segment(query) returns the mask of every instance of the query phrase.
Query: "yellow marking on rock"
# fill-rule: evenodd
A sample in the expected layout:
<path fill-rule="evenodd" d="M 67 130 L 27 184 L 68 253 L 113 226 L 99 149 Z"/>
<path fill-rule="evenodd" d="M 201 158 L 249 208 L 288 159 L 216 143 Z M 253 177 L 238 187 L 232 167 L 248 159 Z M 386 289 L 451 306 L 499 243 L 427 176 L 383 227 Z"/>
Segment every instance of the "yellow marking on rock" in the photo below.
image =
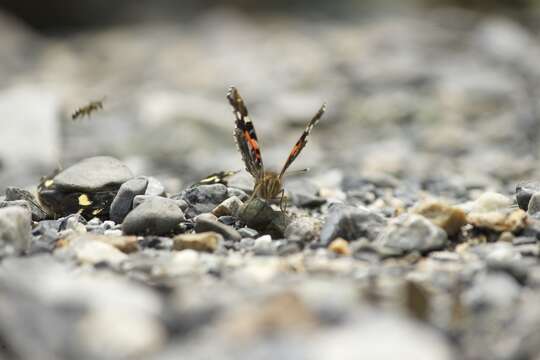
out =
<path fill-rule="evenodd" d="M 47 179 L 44 183 L 44 186 L 48 188 L 49 187 L 53 185 L 54 184 L 54 180 L 50 179 L 48 181 Z"/>
<path fill-rule="evenodd" d="M 88 206 L 92 204 L 92 203 L 86 194 L 81 194 L 78 199 L 80 207 L 81 206 Z"/>

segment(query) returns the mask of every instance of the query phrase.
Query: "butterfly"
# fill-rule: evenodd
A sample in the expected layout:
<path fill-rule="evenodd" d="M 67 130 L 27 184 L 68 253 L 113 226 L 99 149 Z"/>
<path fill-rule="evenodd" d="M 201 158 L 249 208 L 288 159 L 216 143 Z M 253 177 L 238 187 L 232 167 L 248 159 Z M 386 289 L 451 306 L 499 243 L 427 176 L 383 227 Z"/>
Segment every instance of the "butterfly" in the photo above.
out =
<path fill-rule="evenodd" d="M 272 200 L 280 196 L 280 207 L 283 211 L 283 200 L 284 196 L 283 179 L 286 172 L 289 167 L 299 155 L 307 143 L 310 132 L 326 111 L 326 104 L 323 104 L 316 114 L 309 122 L 299 139 L 293 147 L 284 165 L 279 173 L 271 171 L 265 170 L 262 159 L 260 146 L 258 140 L 253 123 L 249 117 L 247 108 L 244 101 L 235 87 L 231 87 L 227 94 L 227 99 L 232 107 L 235 118 L 235 125 L 234 136 L 237 146 L 245 165 L 246 170 L 252 175 L 255 180 L 255 185 L 250 199 L 256 196 L 265 200 Z"/>

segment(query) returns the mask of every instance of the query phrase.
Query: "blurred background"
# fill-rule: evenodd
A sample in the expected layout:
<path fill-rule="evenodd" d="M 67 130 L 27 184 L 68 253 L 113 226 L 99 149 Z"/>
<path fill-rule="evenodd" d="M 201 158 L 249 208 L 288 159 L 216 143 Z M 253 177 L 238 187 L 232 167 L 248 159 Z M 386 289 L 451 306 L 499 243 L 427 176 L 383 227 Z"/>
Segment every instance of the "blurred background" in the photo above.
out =
<path fill-rule="evenodd" d="M 261 142 L 266 167 L 279 169 L 303 128 L 322 102 L 328 102 L 328 113 L 313 134 L 310 143 L 292 168 L 312 167 L 315 178 L 332 174 L 332 181 L 371 174 L 416 179 L 428 190 L 441 193 L 437 180 L 485 188 L 508 189 L 518 180 L 538 176 L 539 135 L 540 45 L 538 38 L 539 1 L 438 0 L 380 1 L 370 0 L 257 2 L 245 0 L 118 1 L 92 0 L 67 1 L 0 0 L 0 188 L 10 185 L 34 186 L 41 176 L 88 156 L 113 155 L 125 161 L 135 173 L 158 176 L 172 193 L 207 173 L 243 168 L 232 138 L 233 118 L 225 97 L 229 85 L 237 86 L 249 106 Z M 72 121 L 71 115 L 77 108 L 105 96 L 104 109 L 87 118 Z"/>

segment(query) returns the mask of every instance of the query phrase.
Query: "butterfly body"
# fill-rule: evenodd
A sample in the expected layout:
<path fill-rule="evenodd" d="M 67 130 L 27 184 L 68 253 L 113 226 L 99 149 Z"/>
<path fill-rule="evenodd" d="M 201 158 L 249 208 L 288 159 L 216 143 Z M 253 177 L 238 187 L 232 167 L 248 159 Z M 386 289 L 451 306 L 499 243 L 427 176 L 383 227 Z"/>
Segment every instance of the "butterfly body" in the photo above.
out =
<path fill-rule="evenodd" d="M 255 179 L 255 186 L 251 197 L 256 196 L 266 200 L 274 200 L 281 194 L 281 206 L 284 196 L 283 179 L 288 168 L 297 157 L 306 144 L 310 133 L 312 129 L 325 112 L 326 106 L 323 105 L 309 123 L 297 142 L 294 145 L 281 171 L 279 172 L 268 171 L 264 169 L 260 146 L 258 140 L 253 123 L 249 117 L 247 108 L 242 98 L 235 87 L 231 87 L 227 95 L 228 100 L 232 107 L 236 119 L 235 126 L 234 135 L 238 149 L 244 162 L 246 169 Z"/>

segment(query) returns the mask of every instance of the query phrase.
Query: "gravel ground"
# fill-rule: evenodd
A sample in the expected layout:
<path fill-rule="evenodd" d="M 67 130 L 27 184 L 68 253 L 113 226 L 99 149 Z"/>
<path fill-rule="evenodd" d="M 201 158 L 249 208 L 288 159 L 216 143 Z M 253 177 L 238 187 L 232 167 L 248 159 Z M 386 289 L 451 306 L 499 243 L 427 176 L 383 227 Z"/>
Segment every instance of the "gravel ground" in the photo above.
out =
<path fill-rule="evenodd" d="M 146 24 L 44 39 L 5 15 L 0 16 L 0 187 L 6 191 L 0 198 L 0 359 L 308 359 L 540 359 L 540 198 L 539 141 L 540 42 L 535 31 L 509 19 L 448 9 L 363 19 L 357 23 L 301 20 L 282 16 L 249 18 L 233 12 L 216 11 L 178 25 Z M 244 169 L 231 135 L 235 121 L 224 94 L 231 84 L 240 88 L 257 128 L 266 167 L 279 169 L 306 123 L 324 101 L 329 111 L 313 131 L 310 142 L 290 169 L 312 168 L 310 172 L 286 179 L 287 209 L 251 196 L 254 181 L 244 170 L 213 182 L 200 180 L 213 173 Z M 83 119 L 70 119 L 75 108 L 104 97 L 104 108 Z"/>

